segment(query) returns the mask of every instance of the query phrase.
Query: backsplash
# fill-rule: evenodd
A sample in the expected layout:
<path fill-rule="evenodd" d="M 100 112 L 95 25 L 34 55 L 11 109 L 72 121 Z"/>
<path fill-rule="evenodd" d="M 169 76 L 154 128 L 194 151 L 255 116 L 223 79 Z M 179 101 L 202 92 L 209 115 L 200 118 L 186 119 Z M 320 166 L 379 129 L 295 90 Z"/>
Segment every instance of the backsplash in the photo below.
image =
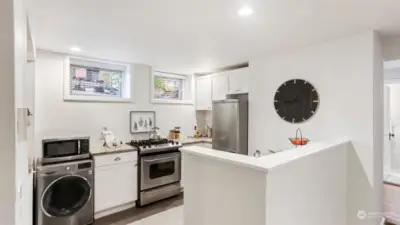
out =
<path fill-rule="evenodd" d="M 207 124 L 210 127 L 212 127 L 212 111 L 196 111 L 196 119 L 198 128 L 201 132 L 205 132 L 206 126 Z"/>

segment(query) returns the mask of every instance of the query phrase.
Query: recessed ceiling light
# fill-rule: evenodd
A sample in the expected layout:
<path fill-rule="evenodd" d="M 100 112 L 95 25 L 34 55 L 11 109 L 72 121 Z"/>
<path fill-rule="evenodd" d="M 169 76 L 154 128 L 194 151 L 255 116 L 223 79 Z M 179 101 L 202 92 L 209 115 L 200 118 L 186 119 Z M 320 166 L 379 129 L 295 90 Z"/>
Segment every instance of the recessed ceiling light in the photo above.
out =
<path fill-rule="evenodd" d="M 74 46 L 69 49 L 73 52 L 81 52 L 81 49 L 78 47 Z"/>
<path fill-rule="evenodd" d="M 239 15 L 245 17 L 243 16 L 248 16 L 252 14 L 253 12 L 253 10 L 249 7 L 246 6 L 242 7 L 242 8 L 238 10 L 238 13 Z"/>

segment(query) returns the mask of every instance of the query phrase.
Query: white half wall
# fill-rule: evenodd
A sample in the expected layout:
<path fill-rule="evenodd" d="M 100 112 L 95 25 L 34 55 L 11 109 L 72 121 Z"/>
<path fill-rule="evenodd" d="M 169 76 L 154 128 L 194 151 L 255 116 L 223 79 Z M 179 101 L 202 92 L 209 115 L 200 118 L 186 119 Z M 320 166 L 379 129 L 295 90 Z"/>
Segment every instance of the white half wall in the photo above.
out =
<path fill-rule="evenodd" d="M 36 147 L 35 156 L 40 157 L 42 153 L 40 147 L 41 141 L 44 137 L 65 136 L 90 136 L 92 145 L 97 146 L 101 146 L 100 133 L 104 126 L 115 133 L 116 138 L 126 142 L 135 138 L 148 138 L 148 134 L 140 135 L 131 135 L 129 131 L 129 112 L 142 110 L 147 111 L 156 111 L 156 125 L 160 128 L 161 134 L 168 135 L 168 131 L 176 126 L 180 126 L 183 134 L 193 134 L 193 127 L 196 123 L 196 113 L 193 105 L 182 105 L 150 104 L 150 83 L 151 67 L 147 65 L 141 65 L 137 64 L 133 65 L 133 70 L 134 77 L 133 82 L 135 103 L 75 102 L 63 102 L 63 89 L 64 55 L 50 52 L 38 51 L 37 58 L 35 64 L 35 109 L 36 117 L 35 121 L 36 141 Z"/>
<path fill-rule="evenodd" d="M 348 191 L 346 176 L 347 172 L 347 151 L 354 151 L 350 143 L 343 143 L 327 148 L 315 153 L 305 156 L 269 170 L 267 176 L 266 203 L 266 225 L 293 225 L 297 224 L 312 225 L 352 225 L 347 223 L 347 195 Z M 271 157 L 272 155 L 265 157 Z"/>
<path fill-rule="evenodd" d="M 349 176 L 350 186 L 354 188 L 360 188 L 359 195 L 350 200 L 357 203 L 349 208 L 348 215 L 349 224 L 354 225 L 378 224 L 376 219 L 361 222 L 357 217 L 357 211 L 362 210 L 375 212 L 381 210 L 382 203 L 377 200 L 382 195 L 381 190 L 378 186 L 382 182 L 383 164 L 383 71 L 379 37 L 371 31 L 328 42 L 316 44 L 295 51 L 278 53 L 250 61 L 249 110 L 249 154 L 253 154 L 256 149 L 266 154 L 269 149 L 288 149 L 292 147 L 288 140 L 289 137 L 294 137 L 296 128 L 301 128 L 304 136 L 312 141 L 321 141 L 342 136 L 347 136 L 352 140 L 355 151 L 354 160 L 360 162 L 364 177 L 353 177 Z M 304 79 L 316 86 L 320 99 L 320 106 L 314 117 L 305 123 L 297 124 L 292 124 L 282 120 L 275 111 L 273 101 L 276 90 L 283 82 L 294 78 Z M 353 181 L 360 178 L 361 187 Z"/>
<path fill-rule="evenodd" d="M 211 157 L 196 155 L 183 151 L 183 163 L 185 178 L 184 195 L 185 193 L 184 220 L 184 224 L 191 225 L 243 225 L 247 224 L 252 225 L 265 225 L 266 209 L 266 172 L 258 171 L 251 168 L 225 162 L 219 159 L 215 159 Z"/>
<path fill-rule="evenodd" d="M 347 174 L 351 174 L 364 179 L 363 170 L 357 158 L 348 158 L 351 152 L 355 151 L 350 141 L 344 138 L 319 143 L 315 143 L 299 149 L 293 149 L 259 158 L 241 155 L 194 146 L 183 147 L 183 173 L 185 177 L 185 191 L 184 224 L 197 225 L 214 225 L 218 224 L 241 225 L 245 224 L 258 225 L 351 225 L 357 223 L 347 223 L 348 207 L 348 196 L 357 195 L 361 191 L 349 185 Z M 371 218 L 364 218 L 363 223 Z"/>

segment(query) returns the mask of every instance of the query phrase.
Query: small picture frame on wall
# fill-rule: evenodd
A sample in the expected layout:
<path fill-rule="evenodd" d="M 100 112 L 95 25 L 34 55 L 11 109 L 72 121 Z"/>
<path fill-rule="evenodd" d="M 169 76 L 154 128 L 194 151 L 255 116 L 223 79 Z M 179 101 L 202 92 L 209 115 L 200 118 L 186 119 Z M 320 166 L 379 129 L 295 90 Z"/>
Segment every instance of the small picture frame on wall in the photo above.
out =
<path fill-rule="evenodd" d="M 156 125 L 155 111 L 131 111 L 130 114 L 130 133 L 134 134 L 137 133 L 148 133 L 152 131 L 152 130 Z"/>

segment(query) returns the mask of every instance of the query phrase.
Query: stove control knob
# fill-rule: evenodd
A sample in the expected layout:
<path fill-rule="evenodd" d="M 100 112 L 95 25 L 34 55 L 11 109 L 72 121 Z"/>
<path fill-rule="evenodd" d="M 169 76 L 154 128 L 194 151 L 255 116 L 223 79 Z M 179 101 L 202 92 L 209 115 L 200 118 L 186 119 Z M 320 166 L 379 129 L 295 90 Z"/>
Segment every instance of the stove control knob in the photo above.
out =
<path fill-rule="evenodd" d="M 175 142 L 176 145 L 179 145 L 179 142 Z"/>
<path fill-rule="evenodd" d="M 146 148 L 148 146 L 145 145 L 141 148 Z"/>

